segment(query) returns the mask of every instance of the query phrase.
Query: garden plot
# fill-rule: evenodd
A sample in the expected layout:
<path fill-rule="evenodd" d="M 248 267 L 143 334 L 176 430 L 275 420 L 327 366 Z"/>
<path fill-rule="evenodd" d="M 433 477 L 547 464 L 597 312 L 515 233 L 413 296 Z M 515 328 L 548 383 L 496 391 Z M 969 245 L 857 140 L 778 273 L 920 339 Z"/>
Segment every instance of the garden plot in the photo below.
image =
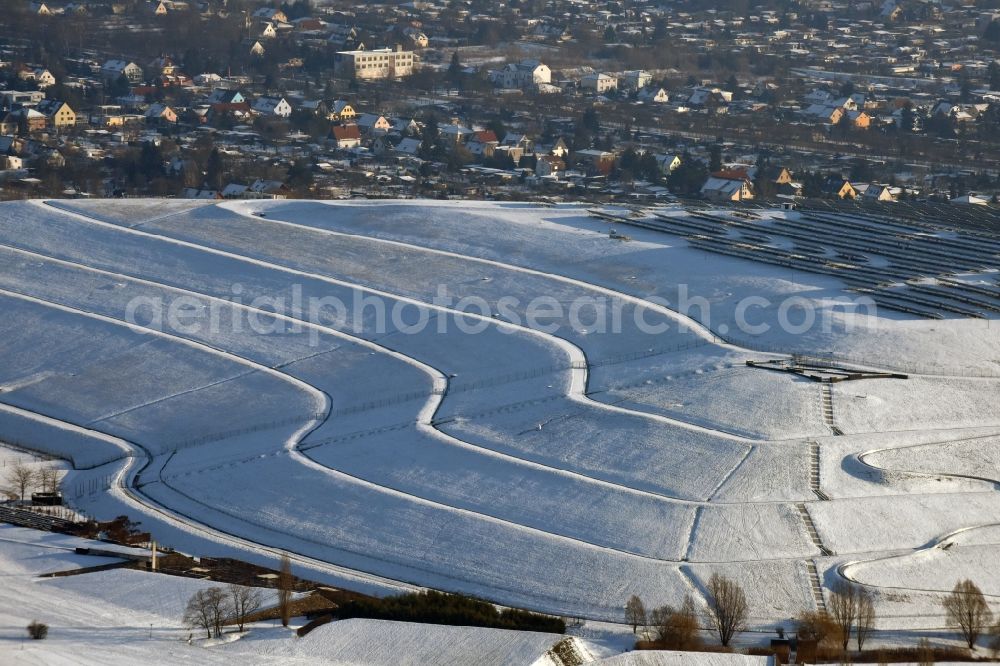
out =
<path fill-rule="evenodd" d="M 817 502 L 810 505 L 810 513 L 824 545 L 839 554 L 882 552 L 900 549 L 922 548 L 943 536 L 960 529 L 995 523 L 1000 512 L 1000 495 L 994 492 L 966 493 L 957 494 L 936 494 L 874 497 Z"/>
<path fill-rule="evenodd" d="M 569 400 L 556 400 L 525 405 L 515 412 L 495 414 L 490 421 L 455 417 L 439 427 L 447 433 L 466 441 L 531 461 L 642 490 L 690 500 L 705 500 L 749 451 L 749 446 L 742 442 L 633 415 L 606 411 Z"/>
<path fill-rule="evenodd" d="M 845 574 L 857 582 L 879 588 L 950 592 L 956 583 L 965 579 L 973 580 L 987 596 L 1000 597 L 1000 582 L 996 575 L 996 564 L 1000 555 L 1000 526 L 992 525 L 960 532 L 931 547 L 908 554 L 853 563 L 845 569 Z"/>
<path fill-rule="evenodd" d="M 753 626 L 760 626 L 775 621 L 785 623 L 805 611 L 815 610 L 815 602 L 810 593 L 810 584 L 807 562 L 803 560 L 781 560 L 777 561 L 745 562 L 722 564 L 700 564 L 683 565 L 683 570 L 699 591 L 704 592 L 713 573 L 718 573 L 734 580 L 744 588 L 749 607 L 749 623 Z"/>
<path fill-rule="evenodd" d="M 713 505 L 709 504 L 699 508 L 690 546 L 686 555 L 688 562 L 716 562 L 765 560 L 786 557 L 806 557 L 820 554 L 810 539 L 800 516 L 791 504 L 753 504 Z"/>
<path fill-rule="evenodd" d="M 906 380 L 890 379 L 876 379 L 842 383 L 833 385 L 834 417 L 837 425 L 846 432 L 868 432 L 894 430 L 907 430 L 986 426 L 1000 426 L 1000 379 L 969 379 L 934 377 L 912 377 Z"/>
<path fill-rule="evenodd" d="M 600 483 L 483 452 L 412 428 L 379 434 L 307 450 L 307 455 L 322 464 L 370 482 L 447 505 L 465 509 L 595 544 L 658 558 L 677 560 L 681 558 L 694 513 L 692 506 Z"/>
<path fill-rule="evenodd" d="M 576 615 L 583 613 L 607 619 L 619 619 L 622 599 L 639 592 L 660 603 L 683 596 L 683 583 L 674 565 L 578 542 L 408 497 L 336 474 L 305 466 L 283 455 L 245 464 L 239 470 L 227 469 L 167 479 L 169 486 L 199 497 L 199 504 L 180 505 L 207 522 L 224 521 L 230 531 L 262 543 L 279 537 L 283 546 L 301 554 L 403 580 L 418 580 L 423 584 L 481 595 L 499 602 Z M 159 485 L 150 492 L 161 493 Z"/>
<path fill-rule="evenodd" d="M 611 386 L 599 397 L 604 401 L 731 432 L 752 438 L 785 439 L 824 435 L 830 433 L 822 419 L 820 386 L 815 382 L 784 373 L 770 372 L 741 365 L 700 370 L 678 376 L 670 375 L 646 379 L 637 385 Z"/>
<path fill-rule="evenodd" d="M 992 480 L 1000 484 L 1000 436 L 985 436 L 926 444 L 918 444 L 899 448 L 879 450 L 863 455 L 864 462 L 891 472 L 911 472 L 927 475 L 951 475 L 966 476 Z"/>

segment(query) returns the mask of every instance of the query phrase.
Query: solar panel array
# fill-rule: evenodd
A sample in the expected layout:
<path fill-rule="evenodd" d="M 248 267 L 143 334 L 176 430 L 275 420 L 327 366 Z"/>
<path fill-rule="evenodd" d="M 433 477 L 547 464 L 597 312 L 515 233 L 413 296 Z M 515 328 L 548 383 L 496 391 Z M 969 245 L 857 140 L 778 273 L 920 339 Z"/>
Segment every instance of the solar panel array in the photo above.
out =
<path fill-rule="evenodd" d="M 946 218 L 938 205 L 893 204 L 890 216 L 880 207 L 818 201 L 794 213 L 758 205 L 729 208 L 689 206 L 682 213 L 676 209 L 652 210 L 641 216 L 610 215 L 614 220 L 680 235 L 698 249 L 835 277 L 847 284 L 849 290 L 868 296 L 879 306 L 927 318 L 962 317 L 986 318 L 1000 315 L 1000 234 L 989 232 L 990 224 L 1000 228 L 1000 215 L 992 209 L 971 213 L 944 206 L 951 216 Z"/>

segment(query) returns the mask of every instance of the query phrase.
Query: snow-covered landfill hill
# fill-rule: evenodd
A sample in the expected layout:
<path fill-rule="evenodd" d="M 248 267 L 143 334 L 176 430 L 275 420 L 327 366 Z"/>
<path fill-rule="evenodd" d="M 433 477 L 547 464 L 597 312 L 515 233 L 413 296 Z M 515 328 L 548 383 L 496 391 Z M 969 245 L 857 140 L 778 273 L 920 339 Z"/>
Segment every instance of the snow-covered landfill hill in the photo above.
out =
<path fill-rule="evenodd" d="M 883 628 L 940 627 L 939 595 L 967 576 L 991 595 L 1000 595 L 1000 529 L 1000 344 L 997 245 L 981 234 L 831 214 L 779 211 L 591 209 L 582 205 L 407 201 L 356 202 L 123 200 L 16 202 L 0 206 L 0 439 L 69 460 L 65 495 L 78 509 L 103 518 L 129 514 L 164 543 L 191 552 L 269 562 L 287 550 L 301 576 L 377 594 L 416 585 L 474 594 L 505 604 L 589 620 L 620 621 L 625 599 L 637 593 L 650 605 L 676 604 L 690 592 L 701 605 L 709 576 L 724 573 L 747 589 L 752 626 L 767 628 L 821 606 L 836 581 L 851 579 L 876 591 Z"/>

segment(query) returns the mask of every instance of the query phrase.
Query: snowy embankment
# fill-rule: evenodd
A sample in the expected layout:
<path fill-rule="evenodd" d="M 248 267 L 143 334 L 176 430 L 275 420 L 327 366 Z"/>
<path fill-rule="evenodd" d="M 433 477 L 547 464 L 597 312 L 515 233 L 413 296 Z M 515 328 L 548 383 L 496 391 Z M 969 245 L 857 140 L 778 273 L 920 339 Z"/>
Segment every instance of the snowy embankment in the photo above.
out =
<path fill-rule="evenodd" d="M 186 546 L 231 547 L 258 561 L 287 548 L 320 579 L 341 581 L 348 568 L 565 614 L 618 620 L 623 599 L 635 591 L 651 604 L 676 603 L 688 589 L 700 594 L 711 571 L 724 571 L 749 588 L 755 625 L 770 626 L 813 606 L 806 563 L 826 548 L 861 559 L 882 557 L 968 525 L 996 510 L 990 494 L 950 478 L 952 496 L 924 480 L 900 479 L 873 462 L 874 439 L 904 446 L 909 434 L 830 437 L 835 423 L 848 432 L 905 429 L 908 412 L 923 429 L 1000 423 L 988 400 L 963 415 L 921 408 L 946 382 L 955 406 L 970 392 L 961 379 L 923 378 L 905 386 L 853 381 L 833 391 L 833 424 L 825 413 L 819 384 L 745 366 L 746 359 L 773 357 L 721 343 L 713 331 L 736 330 L 732 305 L 746 295 L 809 297 L 825 313 L 840 288 L 834 281 L 703 255 L 661 234 L 638 232 L 631 244 L 608 241 L 605 224 L 585 218 L 581 209 L 499 205 L 252 203 L 157 208 L 145 202 L 56 202 L 6 205 L 0 212 L 0 295 L 12 314 L 3 351 L 15 361 L 0 379 L 0 423 L 78 464 L 150 451 L 138 488 L 79 500 L 102 515 L 144 501 L 147 526 Z M 754 313 L 773 330 L 757 342 L 770 349 L 846 350 L 874 359 L 896 348 L 900 359 L 963 366 L 986 359 L 971 327 L 959 320 L 938 322 L 944 336 L 918 322 L 879 317 L 879 329 L 845 332 L 841 322 L 796 336 L 780 332 L 773 308 Z M 604 300 L 622 314 L 620 330 L 575 324 L 565 310 L 542 325 L 527 319 L 527 303 L 540 295 L 557 304 Z M 185 302 L 185 328 L 156 332 L 124 325 L 130 302 Z M 376 308 L 302 314 L 294 299 L 375 300 L 405 320 L 381 322 Z M 667 296 L 681 282 L 706 303 L 686 317 L 645 298 Z M 855 530 L 860 516 L 871 515 L 898 531 Z M 937 346 L 969 337 L 960 357 L 945 358 Z M 885 410 L 865 410 L 854 391 L 878 396 Z M 405 328 L 421 318 L 433 323 L 420 333 Z M 977 380 L 990 393 L 1000 382 Z M 666 327 L 651 334 L 639 322 Z"/>

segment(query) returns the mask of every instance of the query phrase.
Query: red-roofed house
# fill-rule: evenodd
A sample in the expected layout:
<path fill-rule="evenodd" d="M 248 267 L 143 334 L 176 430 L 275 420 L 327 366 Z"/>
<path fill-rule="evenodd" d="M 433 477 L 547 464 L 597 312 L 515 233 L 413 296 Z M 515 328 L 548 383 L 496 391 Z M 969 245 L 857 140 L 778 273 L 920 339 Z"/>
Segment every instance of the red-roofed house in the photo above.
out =
<path fill-rule="evenodd" d="M 332 127 L 331 136 L 336 141 L 337 149 L 351 149 L 359 146 L 361 142 L 360 128 L 356 125 L 347 125 L 339 126 Z"/>

